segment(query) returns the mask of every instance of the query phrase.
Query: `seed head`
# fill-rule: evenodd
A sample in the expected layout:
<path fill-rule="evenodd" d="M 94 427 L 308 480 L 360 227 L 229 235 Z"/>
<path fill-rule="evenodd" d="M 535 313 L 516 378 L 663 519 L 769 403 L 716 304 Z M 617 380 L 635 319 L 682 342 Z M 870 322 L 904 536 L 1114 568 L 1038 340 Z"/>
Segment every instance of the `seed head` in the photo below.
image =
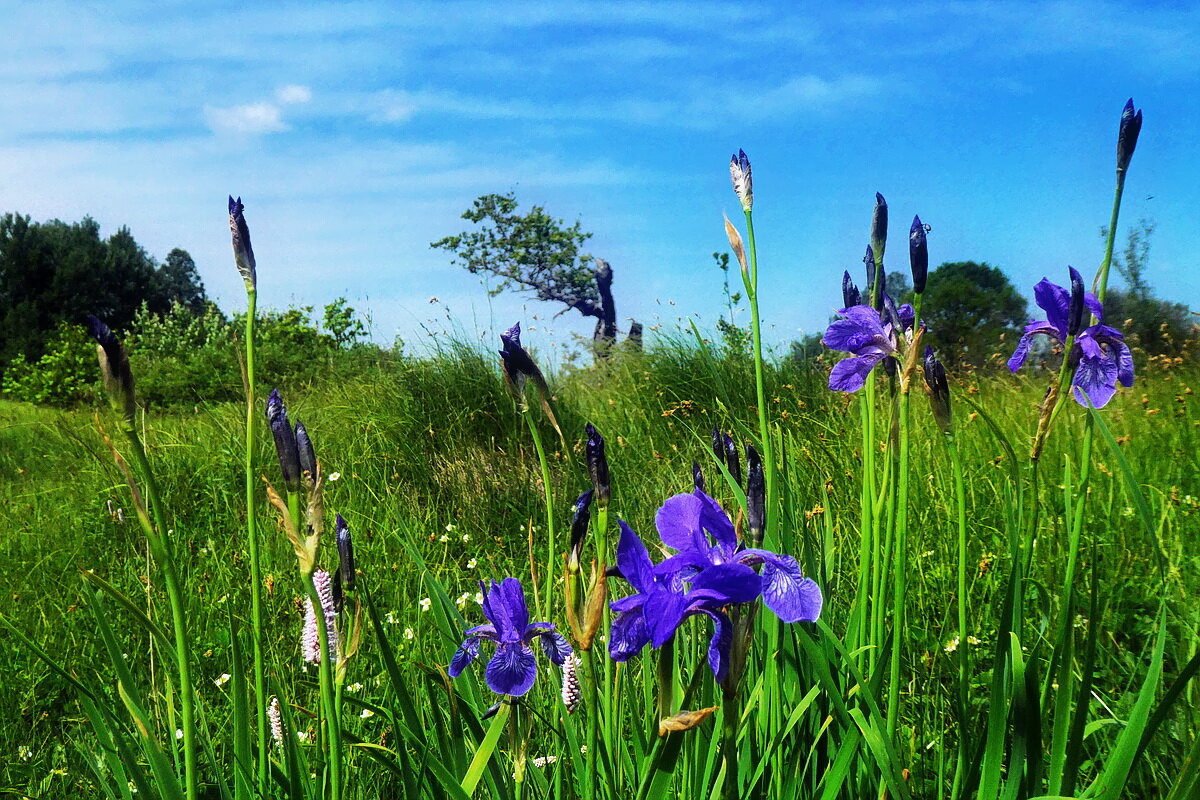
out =
<path fill-rule="evenodd" d="M 235 264 L 245 283 L 247 290 L 254 290 L 256 286 L 256 265 L 249 232 L 243 213 L 244 206 L 239 196 L 236 200 L 230 195 L 228 200 L 229 218 Z"/>

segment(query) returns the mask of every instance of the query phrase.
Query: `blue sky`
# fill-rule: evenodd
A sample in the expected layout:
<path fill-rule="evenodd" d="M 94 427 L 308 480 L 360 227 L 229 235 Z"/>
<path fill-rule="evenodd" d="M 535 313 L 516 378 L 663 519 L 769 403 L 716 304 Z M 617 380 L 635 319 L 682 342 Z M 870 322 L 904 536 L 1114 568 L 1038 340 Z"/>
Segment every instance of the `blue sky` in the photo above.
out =
<path fill-rule="evenodd" d="M 1160 294 L 1200 307 L 1200 275 L 1193 246 L 1199 205 L 1200 13 L 1187 3 L 1047 2 L 862 3 L 566 2 L 133 3 L 3 3 L 8 41 L 0 51 L 0 210 L 71 221 L 90 213 L 108 234 L 123 224 L 159 259 L 176 245 L 192 252 L 211 295 L 229 310 L 245 305 L 229 248 L 224 197 L 242 195 L 258 258 L 261 303 L 322 305 L 341 294 L 372 317 L 377 340 L 402 336 L 413 349 L 448 326 L 477 338 L 524 318 L 535 345 L 565 345 L 592 326 L 574 313 L 551 320 L 558 308 L 514 297 L 487 298 L 486 288 L 428 243 L 467 227 L 458 217 L 478 194 L 509 191 L 595 233 L 587 249 L 613 264 L 619 316 L 667 326 L 690 314 L 707 326 L 724 308 L 712 251 L 726 249 L 721 216 L 741 217 L 728 180 L 728 154 L 742 146 L 753 161 L 765 320 L 776 343 L 822 328 L 840 301 L 840 271 L 859 268 L 875 191 L 887 196 L 893 220 L 890 268 L 905 269 L 904 234 L 914 212 L 931 225 L 931 262 L 974 259 L 1002 266 L 1026 294 L 1042 275 L 1065 278 L 1068 263 L 1093 273 L 1102 255 L 1097 229 L 1109 219 L 1116 120 L 1131 95 L 1147 118 L 1128 182 L 1121 229 L 1145 216 L 1157 220 L 1148 276 Z"/>

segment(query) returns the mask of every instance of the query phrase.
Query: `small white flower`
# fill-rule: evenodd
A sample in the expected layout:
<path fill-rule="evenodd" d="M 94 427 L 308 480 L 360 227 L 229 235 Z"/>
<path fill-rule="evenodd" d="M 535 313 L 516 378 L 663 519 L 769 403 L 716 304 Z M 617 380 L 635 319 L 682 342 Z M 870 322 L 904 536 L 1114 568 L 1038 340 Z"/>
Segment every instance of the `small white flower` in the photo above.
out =
<path fill-rule="evenodd" d="M 958 648 L 960 641 L 957 635 L 947 642 L 943 649 L 947 653 L 954 653 Z"/>
<path fill-rule="evenodd" d="M 449 538 L 448 534 L 443 534 L 438 538 L 438 542 L 443 543 L 449 542 Z"/>
<path fill-rule="evenodd" d="M 981 640 L 977 637 L 973 635 L 968 635 L 967 639 L 967 643 L 971 645 L 977 645 L 981 643 Z"/>
<path fill-rule="evenodd" d="M 220 677 L 214 680 L 214 684 L 218 687 L 221 687 L 231 679 L 231 675 L 228 673 L 223 673 Z"/>
<path fill-rule="evenodd" d="M 415 638 L 415 631 L 411 628 L 405 628 L 403 633 L 403 637 L 407 640 L 411 640 Z"/>
<path fill-rule="evenodd" d="M 432 603 L 430 598 L 426 597 L 418 601 L 418 605 L 421 611 L 426 612 L 430 610 Z"/>
<path fill-rule="evenodd" d="M 548 765 L 557 763 L 558 757 L 554 755 L 550 755 L 546 756 L 533 758 L 532 761 L 533 766 L 540 768 L 544 767 Z"/>
<path fill-rule="evenodd" d="M 178 741 L 179 740 L 183 739 L 184 733 L 182 729 L 177 729 L 175 733 L 175 737 Z"/>
<path fill-rule="evenodd" d="M 26 745 L 19 745 L 17 752 L 18 756 L 21 760 L 26 761 L 32 759 L 32 751 L 30 747 Z"/>
<path fill-rule="evenodd" d="M 306 731 L 300 731 L 295 734 L 298 741 L 307 741 L 309 737 L 309 733 Z"/>
<path fill-rule="evenodd" d="M 482 605 L 484 601 L 483 594 L 481 591 L 477 591 L 473 598 L 477 604 Z"/>
<path fill-rule="evenodd" d="M 360 718 L 365 719 L 369 718 L 374 716 L 374 712 L 369 709 L 363 709 L 360 715 Z"/>
<path fill-rule="evenodd" d="M 463 533 L 460 538 L 462 542 L 465 543 L 470 542 L 471 538 L 470 534 Z"/>
<path fill-rule="evenodd" d="M 340 472 L 331 472 L 326 477 L 327 482 L 335 482 L 341 478 Z"/>
<path fill-rule="evenodd" d="M 360 691 L 364 686 L 360 683 L 356 682 L 346 687 L 346 690 L 350 692 L 356 692 Z"/>
<path fill-rule="evenodd" d="M 394 612 L 389 610 L 385 616 L 385 622 L 389 624 L 397 624 L 399 621 Z"/>
<path fill-rule="evenodd" d="M 459 610 L 462 610 L 471 599 L 472 597 L 471 593 L 465 592 L 459 596 L 456 601 L 456 605 Z"/>
<path fill-rule="evenodd" d="M 456 528 L 455 524 L 450 523 L 446 524 L 445 529 L 448 532 L 453 532 Z"/>
<path fill-rule="evenodd" d="M 478 563 L 476 558 L 471 558 L 466 565 L 468 570 L 473 570 L 476 568 Z"/>

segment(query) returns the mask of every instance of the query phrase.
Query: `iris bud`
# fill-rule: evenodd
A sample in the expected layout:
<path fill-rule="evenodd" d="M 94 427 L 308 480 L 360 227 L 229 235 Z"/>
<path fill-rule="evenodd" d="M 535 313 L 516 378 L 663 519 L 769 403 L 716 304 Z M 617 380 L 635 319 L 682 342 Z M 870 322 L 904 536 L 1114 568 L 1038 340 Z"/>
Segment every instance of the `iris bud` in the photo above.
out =
<path fill-rule="evenodd" d="M 1135 110 L 1132 97 L 1127 102 L 1123 110 L 1120 122 L 1117 146 L 1117 170 L 1122 171 L 1127 169 L 1132 156 L 1135 150 L 1142 125 L 1142 110 Z"/>
<path fill-rule="evenodd" d="M 851 277 L 849 272 L 845 270 L 842 283 L 843 308 L 848 308 L 861 304 L 861 296 Z"/>
<path fill-rule="evenodd" d="M 735 483 L 740 486 L 742 481 L 740 460 L 736 444 L 732 437 L 728 435 L 723 435 L 723 443 L 725 454 L 725 462 L 730 473 Z"/>
<path fill-rule="evenodd" d="M 923 367 L 924 377 L 928 388 L 931 405 L 935 420 L 944 434 L 950 436 L 953 432 L 950 405 L 950 393 L 944 366 L 936 357 L 932 348 L 928 346 L 924 350 Z"/>
<path fill-rule="evenodd" d="M 888 207 L 884 198 L 880 193 L 876 193 L 876 201 L 872 217 L 871 246 L 875 255 L 882 261 L 886 245 L 888 220 Z"/>
<path fill-rule="evenodd" d="M 693 481 L 695 490 L 702 492 L 705 492 L 705 480 L 700 466 L 698 462 L 694 460 L 692 467 Z"/>
<path fill-rule="evenodd" d="M 243 213 L 244 206 L 240 198 L 235 199 L 230 195 L 228 200 L 229 220 L 235 264 L 244 281 L 247 289 L 253 291 L 256 287 L 256 265 L 249 232 Z"/>
<path fill-rule="evenodd" d="M 722 464 L 726 464 L 724 443 L 722 435 L 718 428 L 714 427 L 712 431 L 712 449 L 717 461 Z"/>
<path fill-rule="evenodd" d="M 315 482 L 317 477 L 317 466 L 314 448 L 305 426 L 298 420 L 295 425 L 295 434 L 302 476 Z"/>
<path fill-rule="evenodd" d="M 90 336 L 96 341 L 99 363 L 106 392 L 114 409 L 120 411 L 128 422 L 132 423 L 136 414 L 136 406 L 133 376 L 126 352 L 109 327 L 97 317 L 89 314 L 86 319 Z"/>
<path fill-rule="evenodd" d="M 336 515 L 335 537 L 339 558 L 339 575 L 342 583 L 347 591 L 353 591 L 355 587 L 356 571 L 353 545 L 350 530 L 348 525 L 340 513 Z"/>
<path fill-rule="evenodd" d="M 911 227 L 909 240 L 910 262 L 913 284 L 913 289 L 916 294 L 922 294 L 926 287 L 929 257 L 928 253 L 926 229 L 918 216 L 914 216 L 914 220 Z"/>
<path fill-rule="evenodd" d="M 595 491 L 590 489 L 581 494 L 575 502 L 571 530 L 568 560 L 568 568 L 573 572 L 578 570 L 584 541 L 590 524 L 590 505 Z"/>
<path fill-rule="evenodd" d="M 300 487 L 300 459 L 295 432 L 288 419 L 286 407 L 277 389 L 273 389 L 267 401 L 266 414 L 276 447 L 285 486 L 289 492 L 298 492 Z"/>
<path fill-rule="evenodd" d="M 1068 324 L 1067 331 L 1069 336 L 1075 336 L 1079 334 L 1083 327 L 1085 304 L 1085 286 L 1081 274 L 1073 267 L 1069 267 L 1071 292 L 1068 310 Z"/>
<path fill-rule="evenodd" d="M 587 439 L 585 449 L 587 467 L 592 483 L 596 501 L 600 506 L 606 506 L 610 498 L 610 482 L 609 469 L 605 451 L 605 440 L 590 422 L 586 426 Z"/>
<path fill-rule="evenodd" d="M 752 208 L 753 200 L 752 177 L 751 165 L 747 156 L 740 148 L 738 153 L 732 156 L 730 160 L 730 174 L 734 190 L 744 210 L 748 211 Z"/>
<path fill-rule="evenodd" d="M 762 460 L 757 451 L 752 445 L 747 445 L 748 466 L 747 487 L 747 521 L 752 545 L 756 546 L 762 542 L 763 534 L 765 527 L 765 484 Z"/>

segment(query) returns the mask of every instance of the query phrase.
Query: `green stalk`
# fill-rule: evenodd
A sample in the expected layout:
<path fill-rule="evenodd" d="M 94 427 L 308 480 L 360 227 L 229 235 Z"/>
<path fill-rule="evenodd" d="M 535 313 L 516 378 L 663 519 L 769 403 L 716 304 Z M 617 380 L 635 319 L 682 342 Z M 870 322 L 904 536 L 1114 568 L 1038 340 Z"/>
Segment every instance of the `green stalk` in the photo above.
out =
<path fill-rule="evenodd" d="M 1111 265 L 1120 207 L 1122 200 L 1126 174 L 1125 170 L 1118 168 L 1116 175 L 1116 182 L 1110 220 L 1106 237 L 1105 255 L 1097 277 L 1096 290 L 1097 299 L 1103 304 L 1106 294 L 1108 277 Z"/>
<path fill-rule="evenodd" d="M 490 726 L 474 756 L 460 785 L 463 791 L 469 796 L 473 794 L 488 764 L 504 730 L 512 709 L 512 698 L 506 694 L 501 699 L 499 708 Z"/>
<path fill-rule="evenodd" d="M 751 318 L 759 428 L 764 469 L 765 507 L 768 511 L 767 520 L 767 541 L 764 546 L 777 545 L 769 533 L 777 527 L 778 515 L 774 513 L 776 465 L 774 459 L 772 438 L 769 430 L 766 400 L 760 316 L 758 300 L 758 268 L 752 214 L 751 208 L 745 208 L 749 257 L 749 273 L 743 276 L 751 311 Z"/>
<path fill-rule="evenodd" d="M 266 701 L 266 689 L 262 637 L 262 577 L 256 525 L 256 508 L 253 460 L 255 445 L 255 432 L 258 410 L 255 400 L 255 326 L 257 293 L 255 288 L 247 287 L 248 302 L 245 331 L 245 361 L 247 388 L 246 438 L 244 460 L 244 475 L 247 521 L 247 542 L 251 580 L 251 617 L 252 663 L 256 717 L 258 769 L 257 773 L 259 794 L 266 794 L 269 776 L 269 733 L 265 707 Z"/>
<path fill-rule="evenodd" d="M 877 545 L 873 538 L 873 482 L 869 480 L 873 474 L 865 466 L 860 491 L 860 537 L 858 590 L 855 605 L 857 640 L 851 643 L 854 651 L 869 641 L 873 632 L 873 614 L 869 614 L 871 579 Z M 867 453 L 874 451 L 868 421 L 871 416 L 870 399 L 865 391 L 859 398 L 862 438 L 863 465 L 867 464 Z M 865 672 L 869 674 L 873 669 L 874 659 L 873 650 L 868 650 L 863 653 L 869 665 Z M 868 384 L 873 384 L 873 374 L 868 377 Z"/>
<path fill-rule="evenodd" d="M 967 519 L 964 471 L 960 452 L 953 434 L 944 438 L 951 458 L 955 487 L 956 512 L 958 539 L 957 588 L 957 610 L 959 639 L 958 656 L 958 696 L 960 723 L 956 761 L 951 797 L 957 797 L 964 779 L 969 756 L 967 734 L 970 673 L 969 655 L 967 647 L 968 628 L 967 623 Z"/>
<path fill-rule="evenodd" d="M 722 753 L 724 757 L 724 800 L 740 800 L 741 796 L 739 786 L 739 762 L 737 750 L 737 743 L 740 714 L 739 694 L 736 686 L 729 686 L 723 692 L 723 706 L 722 710 L 723 728 Z"/>
<path fill-rule="evenodd" d="M 154 519 L 154 526 L 147 526 L 147 534 L 154 527 L 152 547 L 158 553 L 172 619 L 175 653 L 179 671 L 181 714 L 181 725 L 183 732 L 185 791 L 187 800 L 194 800 L 198 797 L 196 748 L 195 743 L 195 696 L 192 681 L 181 585 L 176 572 L 171 542 L 168 537 L 160 494 L 144 448 L 139 437 L 133 417 L 126 417 L 125 432 L 131 443 L 134 456 L 145 483 L 147 501 Z"/>
<path fill-rule="evenodd" d="M 539 431 L 532 417 L 527 410 L 521 413 L 525 419 L 535 446 L 542 474 L 547 534 L 547 556 L 545 572 L 545 609 L 541 608 L 540 598 L 535 598 L 535 604 L 539 610 L 539 616 L 545 618 L 549 615 L 556 559 L 556 532 L 554 520 L 554 506 L 549 464 Z"/>
<path fill-rule="evenodd" d="M 910 443 L 909 418 L 909 393 L 905 389 L 899 397 L 899 440 L 898 495 L 895 522 L 895 547 L 893 557 L 893 633 L 890 657 L 888 702 L 887 707 L 887 736 L 894 740 L 898 729 L 900 706 L 900 678 L 905 621 L 908 561 L 907 532 Z"/>

